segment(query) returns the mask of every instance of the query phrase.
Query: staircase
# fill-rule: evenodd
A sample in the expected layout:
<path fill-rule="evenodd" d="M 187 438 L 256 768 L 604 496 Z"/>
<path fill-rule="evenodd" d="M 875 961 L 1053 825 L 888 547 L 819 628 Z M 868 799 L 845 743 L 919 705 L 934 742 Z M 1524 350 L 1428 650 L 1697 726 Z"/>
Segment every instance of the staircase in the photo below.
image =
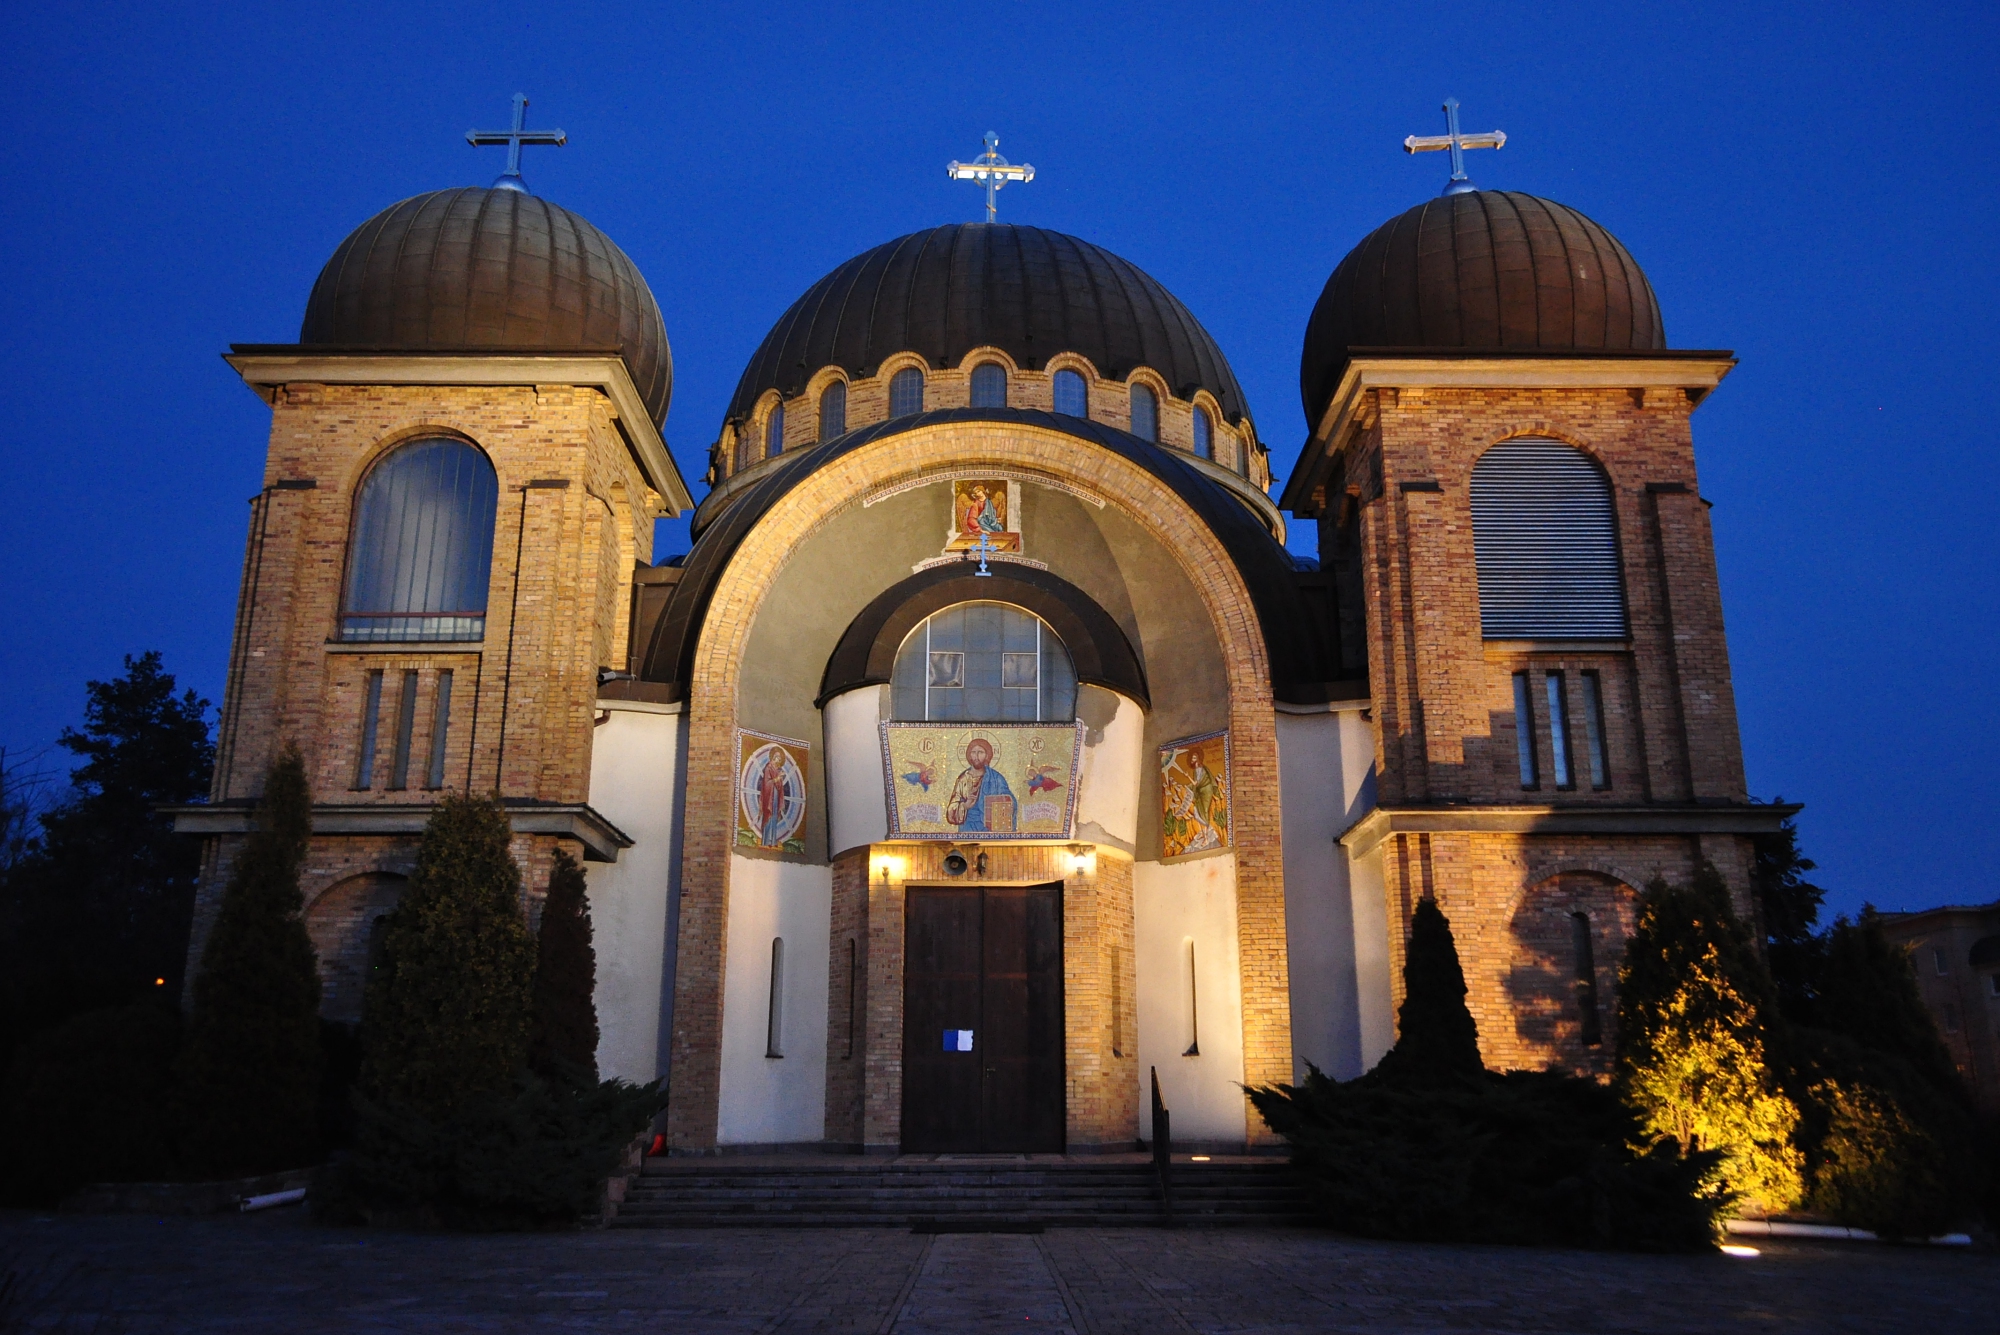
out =
<path fill-rule="evenodd" d="M 1307 1221 L 1309 1211 L 1287 1164 L 1267 1158 L 1230 1157 L 1202 1162 L 1173 1161 L 1171 1221 L 1164 1207 L 1153 1160 L 1137 1154 L 1100 1156 L 904 1156 L 891 1159 L 810 1155 L 734 1160 L 727 1158 L 648 1158 L 608 1222 L 612 1227 L 904 1227 L 933 1232 L 1038 1231 L 1045 1227 L 1282 1225 Z"/>

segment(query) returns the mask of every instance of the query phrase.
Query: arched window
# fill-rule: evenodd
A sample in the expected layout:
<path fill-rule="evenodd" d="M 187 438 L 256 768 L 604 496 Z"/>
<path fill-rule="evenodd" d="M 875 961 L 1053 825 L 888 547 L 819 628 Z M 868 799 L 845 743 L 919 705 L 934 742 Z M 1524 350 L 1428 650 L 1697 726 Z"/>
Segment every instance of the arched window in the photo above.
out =
<path fill-rule="evenodd" d="M 784 451 L 785 415 L 782 401 L 773 402 L 765 423 L 765 458 L 775 458 Z"/>
<path fill-rule="evenodd" d="M 1212 424 L 1205 409 L 1197 406 L 1193 410 L 1192 419 L 1193 451 L 1197 457 L 1213 460 Z"/>
<path fill-rule="evenodd" d="M 1054 411 L 1059 414 L 1082 418 L 1089 417 L 1087 384 L 1082 374 L 1070 369 L 1059 369 L 1053 377 L 1054 399 Z"/>
<path fill-rule="evenodd" d="M 396 447 L 369 472 L 357 497 L 340 634 L 342 640 L 354 642 L 469 641 L 483 639 L 497 504 L 497 477 L 483 452 L 457 439 L 425 439 Z"/>
<path fill-rule="evenodd" d="M 1147 441 L 1158 442 L 1158 400 L 1153 390 L 1145 385 L 1134 383 L 1130 390 L 1131 433 Z"/>
<path fill-rule="evenodd" d="M 997 363 L 987 362 L 974 367 L 971 378 L 970 406 L 974 408 L 1003 408 L 1007 406 L 1007 378 L 1005 368 Z"/>
<path fill-rule="evenodd" d="M 1600 467 L 1587 454 L 1559 441 L 1517 438 L 1490 448 L 1473 468 L 1470 491 L 1483 636 L 1489 639 L 1624 639 L 1628 634 L 1611 487 Z"/>
<path fill-rule="evenodd" d="M 892 377 L 890 389 L 890 417 L 900 417 L 924 411 L 925 377 L 922 371 L 914 367 L 905 367 Z"/>
<path fill-rule="evenodd" d="M 956 605 L 931 615 L 909 635 L 898 652 L 892 676 L 892 718 L 905 721 L 960 720 L 976 722 L 1073 720 L 1077 685 L 1071 658 L 1059 637 L 1036 616 L 1011 605 L 994 602 L 975 602 Z"/>
<path fill-rule="evenodd" d="M 836 379 L 827 385 L 820 396 L 819 419 L 819 441 L 826 441 L 844 433 L 846 429 L 846 382 Z"/>

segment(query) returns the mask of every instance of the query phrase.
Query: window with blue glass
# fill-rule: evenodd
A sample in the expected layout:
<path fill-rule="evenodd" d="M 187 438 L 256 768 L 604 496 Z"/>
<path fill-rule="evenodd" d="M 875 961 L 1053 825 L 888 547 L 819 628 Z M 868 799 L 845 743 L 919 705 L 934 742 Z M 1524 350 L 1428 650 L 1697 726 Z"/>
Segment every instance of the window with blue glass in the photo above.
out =
<path fill-rule="evenodd" d="M 396 447 L 369 472 L 357 496 L 339 638 L 351 642 L 474 641 L 483 639 L 497 504 L 497 478 L 491 463 L 477 447 L 453 439 L 424 439 Z"/>
<path fill-rule="evenodd" d="M 972 372 L 970 406 L 974 408 L 1003 408 L 1007 406 L 1007 379 L 1005 367 L 989 362 L 978 365 Z"/>
<path fill-rule="evenodd" d="M 1073 369 L 1059 369 L 1054 376 L 1054 411 L 1059 414 L 1088 419 L 1088 388 L 1084 377 Z"/>
<path fill-rule="evenodd" d="M 975 602 L 955 605 L 930 616 L 907 637 L 900 649 L 892 672 L 892 718 L 899 721 L 960 720 L 975 722 L 1034 721 L 1070 722 L 1075 716 L 1076 681 L 1072 662 L 1061 640 L 1041 619 L 1019 608 L 998 602 Z"/>
<path fill-rule="evenodd" d="M 1131 432 L 1144 440 L 1158 442 L 1158 400 L 1153 390 L 1142 384 L 1133 384 L 1130 391 L 1131 406 L 1130 410 Z"/>
<path fill-rule="evenodd" d="M 1193 451 L 1200 458 L 1213 460 L 1212 424 L 1206 410 L 1198 406 L 1193 411 L 1192 417 L 1193 439 Z"/>
<path fill-rule="evenodd" d="M 821 395 L 819 413 L 819 441 L 826 441 L 844 433 L 846 429 L 846 385 L 844 381 L 836 380 L 826 386 Z"/>
<path fill-rule="evenodd" d="M 765 428 L 765 457 L 770 458 L 776 457 L 784 451 L 784 407 L 781 401 L 773 404 L 767 417 Z"/>
<path fill-rule="evenodd" d="M 905 367 L 892 377 L 890 389 L 890 417 L 899 417 L 918 413 L 924 410 L 925 388 L 925 377 L 923 371 L 914 367 Z"/>

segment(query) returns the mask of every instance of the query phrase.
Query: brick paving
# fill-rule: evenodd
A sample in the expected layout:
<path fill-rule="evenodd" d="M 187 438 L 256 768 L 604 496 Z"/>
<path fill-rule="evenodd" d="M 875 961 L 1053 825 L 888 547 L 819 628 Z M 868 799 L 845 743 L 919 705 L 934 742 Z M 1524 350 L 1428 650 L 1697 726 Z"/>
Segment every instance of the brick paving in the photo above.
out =
<path fill-rule="evenodd" d="M 1078 1335 L 1341 1332 L 1993 1331 L 2000 1320 L 2000 1260 L 1991 1253 L 1853 1245 L 1770 1245 L 1760 1258 L 1626 1256 L 1497 1247 L 1395 1246 L 1312 1231 L 1052 1230 L 1042 1235 L 922 1235 L 886 1230 L 659 1232 L 470 1236 L 321 1228 L 293 1209 L 254 1216 L 188 1219 L 0 1213 L 0 1263 L 28 1274 L 26 1303 L 0 1313 L 0 1330 L 141 1333 L 474 1331 L 863 1332 L 1058 1331 Z"/>

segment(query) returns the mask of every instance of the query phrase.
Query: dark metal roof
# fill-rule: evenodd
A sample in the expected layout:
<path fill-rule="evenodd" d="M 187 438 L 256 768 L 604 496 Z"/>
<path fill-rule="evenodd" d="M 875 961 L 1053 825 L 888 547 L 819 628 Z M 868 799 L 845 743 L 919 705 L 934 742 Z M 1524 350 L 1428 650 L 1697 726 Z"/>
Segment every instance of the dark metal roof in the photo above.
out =
<path fill-rule="evenodd" d="M 569 352 L 617 350 L 657 427 L 665 422 L 672 388 L 671 355 L 658 305 L 634 263 L 601 231 L 577 215 L 522 191 L 465 187 L 416 196 L 387 208 L 354 230 L 327 261 L 314 286 L 301 327 L 300 343 L 414 352 L 472 349 Z"/>
<path fill-rule="evenodd" d="M 1518 192 L 1476 191 L 1429 200 L 1377 228 L 1347 255 L 1329 278 L 1307 325 L 1300 375 L 1308 429 L 1315 430 L 1356 348 L 1588 351 L 1663 351 L 1667 344 L 1656 298 L 1643 272 L 1623 246 L 1596 222 L 1559 203 Z"/>
<path fill-rule="evenodd" d="M 818 370 L 836 364 L 853 377 L 872 376 L 886 357 L 904 351 L 920 354 L 932 368 L 954 367 L 974 347 L 1000 347 L 1023 368 L 1040 368 L 1057 352 L 1083 355 L 1106 378 L 1121 379 L 1142 364 L 1161 375 L 1179 398 L 1206 387 L 1231 422 L 1240 421 L 1248 409 L 1232 371 L 1215 342 L 1182 303 L 1142 270 L 1110 252 L 1065 234 L 1014 224 L 967 223 L 942 226 L 894 240 L 849 260 L 814 284 L 778 321 L 750 360 L 728 409 L 731 420 L 746 419 L 760 395 L 773 388 L 790 397 Z"/>
<path fill-rule="evenodd" d="M 1301 585 L 1324 582 L 1317 573 L 1303 574 L 1261 521 L 1222 485 L 1204 476 L 1172 451 L 1098 422 L 1033 409 L 943 409 L 890 419 L 792 453 L 704 529 L 685 559 L 684 573 L 660 617 L 633 656 L 640 681 L 667 684 L 669 699 L 684 698 L 710 599 L 742 542 L 762 518 L 794 487 L 825 464 L 874 441 L 933 424 L 988 422 L 1031 425 L 1058 431 L 1107 450 L 1146 470 L 1175 492 L 1220 539 L 1247 585 L 1266 644 L 1276 698 L 1285 703 L 1314 704 L 1366 696 L 1366 681 L 1342 680 L 1338 616 L 1314 600 Z"/>

